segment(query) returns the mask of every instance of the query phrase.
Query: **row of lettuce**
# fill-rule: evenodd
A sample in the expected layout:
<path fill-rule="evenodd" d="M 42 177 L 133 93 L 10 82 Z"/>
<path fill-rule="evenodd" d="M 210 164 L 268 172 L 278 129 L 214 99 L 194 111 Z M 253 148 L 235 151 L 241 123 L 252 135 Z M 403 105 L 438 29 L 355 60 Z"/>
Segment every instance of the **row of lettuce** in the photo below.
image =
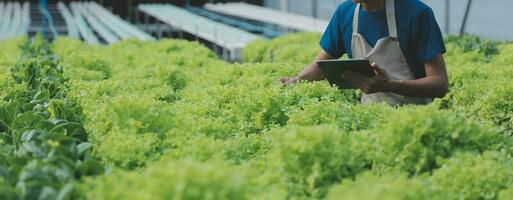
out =
<path fill-rule="evenodd" d="M 471 118 L 492 121 L 501 129 L 500 131 L 508 135 L 512 135 L 513 125 L 513 105 L 510 100 L 513 96 L 511 80 L 513 76 L 513 44 L 492 42 L 488 40 L 483 40 L 476 36 L 464 35 L 466 36 L 450 36 L 445 39 L 447 50 L 445 57 L 450 77 L 451 91 L 449 95 L 441 101 L 443 109 L 452 109 L 458 112 L 464 112 Z M 259 40 L 249 44 L 244 53 L 244 61 L 249 62 L 296 63 L 303 65 L 310 63 L 320 49 L 318 43 L 322 35 L 314 33 L 299 33 L 272 40 Z"/>
<path fill-rule="evenodd" d="M 52 61 L 59 76 L 41 72 L 44 80 L 59 80 L 59 108 L 48 107 L 48 113 L 62 111 L 59 119 L 74 122 L 80 135 L 71 148 L 83 153 L 71 160 L 76 164 L 89 162 L 86 174 L 76 173 L 73 179 L 59 179 L 61 184 L 54 187 L 57 195 L 68 182 L 76 183 L 72 194 L 89 199 L 390 199 L 511 199 L 513 195 L 513 146 L 511 142 L 513 111 L 513 66 L 512 45 L 482 41 L 475 37 L 449 38 L 446 58 L 451 79 L 451 93 L 429 106 L 414 106 L 395 108 L 385 105 L 358 105 L 359 92 L 351 90 L 341 91 L 331 87 L 325 82 L 303 83 L 283 88 L 276 79 L 281 76 L 293 75 L 317 53 L 319 34 L 292 34 L 272 41 L 258 41 L 248 47 L 243 54 L 248 64 L 231 64 L 221 61 L 211 51 L 197 43 L 177 40 L 163 40 L 152 42 L 129 40 L 108 46 L 91 46 L 73 39 L 59 38 L 51 44 L 51 50 L 61 58 L 57 60 L 47 53 L 44 59 Z M 46 189 L 24 193 L 21 185 L 3 175 L 8 191 L 30 199 L 47 197 Z M 18 70 L 4 71 L 0 75 L 12 80 L 12 84 L 3 84 L 1 96 L 6 103 L 13 99 L 8 91 L 20 92 L 24 88 L 14 80 Z M 1 52 L 2 67 L 20 65 L 11 60 L 21 39 L 4 44 L 9 50 Z M 42 137 L 49 149 L 66 146 L 68 142 Z M 6 167 L 13 168 L 11 154 L 5 154 Z M 6 136 L 3 143 L 16 147 Z M 59 135 L 71 136 L 67 131 Z"/>
<path fill-rule="evenodd" d="M 100 162 L 91 157 L 90 152 L 92 144 L 88 143 L 86 131 L 83 127 L 82 109 L 78 104 L 67 97 L 68 89 L 66 85 L 68 79 L 64 74 L 57 58 L 52 52 L 50 46 L 42 37 L 38 36 L 31 40 L 21 38 L 2 44 L 3 48 L 1 68 L 2 83 L 1 88 L 2 94 L 0 102 L 0 195 L 1 199 L 70 199 L 79 197 L 77 184 L 81 177 L 98 174 L 103 174 L 104 170 Z"/>

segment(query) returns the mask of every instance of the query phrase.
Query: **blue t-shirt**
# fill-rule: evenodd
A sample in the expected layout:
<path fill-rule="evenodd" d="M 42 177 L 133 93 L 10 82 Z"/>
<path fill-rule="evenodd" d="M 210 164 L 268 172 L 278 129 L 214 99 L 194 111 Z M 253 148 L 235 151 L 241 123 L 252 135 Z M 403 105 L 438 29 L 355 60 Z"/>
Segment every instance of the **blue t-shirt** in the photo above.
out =
<path fill-rule="evenodd" d="M 403 53 L 412 71 L 417 79 L 422 78 L 426 76 L 424 65 L 436 57 L 436 55 L 445 53 L 446 51 L 441 32 L 431 8 L 426 5 L 419 0 L 395 0 L 397 28 L 398 30 L 398 39 Z M 330 55 L 339 59 L 345 52 L 352 59 L 351 43 L 353 28 L 353 18 L 356 4 L 350 0 L 348 0 L 339 5 L 320 41 L 320 46 Z M 382 9 L 374 12 L 366 12 L 361 5 L 359 17 L 359 32 L 369 43 L 373 48 L 379 39 L 389 36 L 386 14 L 386 9 Z"/>

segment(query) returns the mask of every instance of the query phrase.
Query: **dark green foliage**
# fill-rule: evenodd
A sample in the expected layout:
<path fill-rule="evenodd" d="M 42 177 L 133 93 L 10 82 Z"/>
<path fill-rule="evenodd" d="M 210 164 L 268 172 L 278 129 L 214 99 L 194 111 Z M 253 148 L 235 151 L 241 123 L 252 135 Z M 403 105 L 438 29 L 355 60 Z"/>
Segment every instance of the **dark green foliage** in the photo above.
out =
<path fill-rule="evenodd" d="M 474 51 L 484 55 L 486 59 L 492 58 L 490 57 L 499 53 L 499 51 L 497 47 L 497 43 L 490 40 L 482 39 L 478 36 L 470 35 L 465 35 L 463 36 L 450 36 L 445 39 L 445 41 L 448 46 L 453 45 L 461 49 L 465 52 Z"/>
<path fill-rule="evenodd" d="M 20 59 L 11 69 L 12 78 L 20 87 L 13 86 L 17 88 L 5 94 L 0 105 L 0 142 L 2 146 L 0 154 L 0 174 L 2 197 L 6 199 L 68 199 L 77 198 L 76 182 L 83 176 L 102 174 L 104 170 L 100 163 L 90 158 L 91 143 L 87 143 L 87 134 L 82 125 L 82 107 L 66 98 L 67 89 L 65 85 L 68 80 L 64 75 L 58 61 L 53 54 L 48 43 L 39 35 L 33 39 L 26 41 L 22 47 Z"/>

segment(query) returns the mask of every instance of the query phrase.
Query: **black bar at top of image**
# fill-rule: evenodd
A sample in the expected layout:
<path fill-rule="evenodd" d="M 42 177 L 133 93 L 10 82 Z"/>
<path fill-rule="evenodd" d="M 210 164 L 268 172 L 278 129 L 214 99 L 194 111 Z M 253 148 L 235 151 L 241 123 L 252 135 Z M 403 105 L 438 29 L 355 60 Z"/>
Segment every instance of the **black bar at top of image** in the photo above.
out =
<path fill-rule="evenodd" d="M 173 4 L 179 6 L 184 6 L 188 1 L 193 6 L 200 6 L 206 3 L 231 2 L 245 2 L 254 4 L 258 5 L 262 5 L 263 0 L 93 0 L 110 10 L 114 13 L 121 16 L 122 18 L 126 18 L 129 14 L 128 11 L 130 6 L 134 10 L 138 4 L 149 3 L 168 3 Z M 67 4 L 73 1 L 73 0 L 47 0 L 47 4 L 55 4 L 60 1 L 61 1 Z M 40 1 L 37 0 L 30 0 L 31 3 L 36 4 Z M 76 2 L 84 2 L 84 0 L 74 0 Z M 7 1 L 5 0 L 0 0 L 1 1 Z"/>

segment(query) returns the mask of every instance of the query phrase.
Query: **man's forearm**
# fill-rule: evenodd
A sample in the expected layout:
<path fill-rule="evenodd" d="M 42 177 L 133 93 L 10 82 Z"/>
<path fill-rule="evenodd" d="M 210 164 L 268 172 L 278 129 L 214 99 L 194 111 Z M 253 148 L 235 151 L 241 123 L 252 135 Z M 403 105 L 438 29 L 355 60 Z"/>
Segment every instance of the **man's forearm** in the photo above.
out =
<path fill-rule="evenodd" d="M 313 81 L 317 81 L 325 79 L 325 78 L 322 74 L 317 63 L 313 62 L 305 67 L 298 75 L 299 76 L 296 76 L 302 80 Z"/>
<path fill-rule="evenodd" d="M 323 50 L 321 49 L 315 59 L 309 64 L 299 73 L 297 77 L 301 80 L 314 81 L 324 80 L 325 78 L 320 70 L 319 65 L 318 67 L 317 61 L 322 60 L 331 59 L 335 59 Z"/>
<path fill-rule="evenodd" d="M 422 79 L 401 81 L 393 80 L 390 83 L 389 92 L 395 93 L 401 95 L 410 97 L 431 98 L 437 97 L 438 98 L 444 97 L 448 91 L 447 81 L 442 78 L 436 77 L 427 77 Z"/>

